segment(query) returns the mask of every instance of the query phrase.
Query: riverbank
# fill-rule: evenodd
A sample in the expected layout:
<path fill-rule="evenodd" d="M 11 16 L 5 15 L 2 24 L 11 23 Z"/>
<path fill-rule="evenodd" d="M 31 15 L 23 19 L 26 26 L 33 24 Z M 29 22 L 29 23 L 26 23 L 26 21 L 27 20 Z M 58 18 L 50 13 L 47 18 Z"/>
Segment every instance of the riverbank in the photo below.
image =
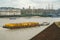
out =
<path fill-rule="evenodd" d="M 43 15 L 0 15 L 0 18 L 11 17 L 30 17 L 34 16 L 45 17 L 53 17 L 55 16 Z"/>

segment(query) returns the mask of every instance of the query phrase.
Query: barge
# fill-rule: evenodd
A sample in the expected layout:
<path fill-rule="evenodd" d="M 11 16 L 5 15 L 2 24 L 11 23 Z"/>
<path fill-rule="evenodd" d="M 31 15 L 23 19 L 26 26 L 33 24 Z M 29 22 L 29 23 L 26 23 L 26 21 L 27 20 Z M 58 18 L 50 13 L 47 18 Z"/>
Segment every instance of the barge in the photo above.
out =
<path fill-rule="evenodd" d="M 3 28 L 8 28 L 12 29 L 17 28 L 21 28 L 32 27 L 40 26 L 41 25 L 37 22 L 25 22 L 21 23 L 9 23 L 4 25 Z"/>

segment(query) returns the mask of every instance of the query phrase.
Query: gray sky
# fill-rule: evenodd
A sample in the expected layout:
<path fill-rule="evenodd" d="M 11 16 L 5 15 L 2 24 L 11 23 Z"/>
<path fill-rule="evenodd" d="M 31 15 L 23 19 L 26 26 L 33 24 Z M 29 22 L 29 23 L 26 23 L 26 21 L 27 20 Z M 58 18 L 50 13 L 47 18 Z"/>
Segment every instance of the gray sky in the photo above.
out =
<path fill-rule="evenodd" d="M 48 10 L 48 5 L 49 5 L 51 9 L 52 6 L 51 5 L 53 4 L 53 8 L 55 9 L 60 8 L 60 0 L 0 0 L 0 7 L 12 7 L 23 8 L 21 7 L 29 8 L 27 7 L 31 6 L 31 8 L 42 8 L 46 9 L 47 8 Z"/>

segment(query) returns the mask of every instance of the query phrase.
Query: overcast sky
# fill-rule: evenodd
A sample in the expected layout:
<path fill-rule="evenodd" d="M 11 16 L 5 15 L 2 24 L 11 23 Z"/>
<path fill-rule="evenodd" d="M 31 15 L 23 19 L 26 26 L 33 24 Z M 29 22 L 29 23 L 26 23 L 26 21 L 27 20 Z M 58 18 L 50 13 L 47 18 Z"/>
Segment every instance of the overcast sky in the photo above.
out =
<path fill-rule="evenodd" d="M 48 7 L 50 6 L 50 8 L 52 8 L 52 4 L 54 9 L 60 8 L 60 0 L 0 0 L 0 7 L 17 7 L 17 8 L 22 8 L 22 7 L 28 8 L 29 6 L 31 6 L 31 8 L 44 8 L 44 9 L 48 9 Z M 48 6 L 49 5 L 49 6 Z"/>

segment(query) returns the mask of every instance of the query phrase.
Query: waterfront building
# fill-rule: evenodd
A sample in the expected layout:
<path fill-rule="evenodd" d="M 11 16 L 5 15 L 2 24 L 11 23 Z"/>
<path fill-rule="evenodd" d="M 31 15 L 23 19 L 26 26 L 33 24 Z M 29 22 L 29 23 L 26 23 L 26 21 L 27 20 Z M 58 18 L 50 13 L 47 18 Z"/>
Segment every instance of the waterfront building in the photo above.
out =
<path fill-rule="evenodd" d="M 21 10 L 17 8 L 11 8 L 7 7 L 3 7 L 1 8 L 0 9 L 0 16 L 3 15 L 21 15 Z"/>

